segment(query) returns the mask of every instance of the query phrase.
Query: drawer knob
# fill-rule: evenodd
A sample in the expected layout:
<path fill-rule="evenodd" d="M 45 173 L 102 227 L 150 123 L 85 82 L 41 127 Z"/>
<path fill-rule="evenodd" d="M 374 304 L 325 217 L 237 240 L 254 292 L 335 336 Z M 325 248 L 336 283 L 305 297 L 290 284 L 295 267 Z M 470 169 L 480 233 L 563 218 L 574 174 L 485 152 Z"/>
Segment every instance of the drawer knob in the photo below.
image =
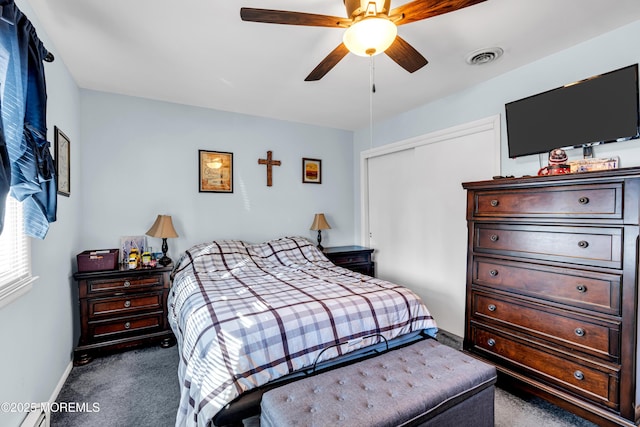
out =
<path fill-rule="evenodd" d="M 582 240 L 583 241 L 579 241 L 578 244 L 579 247 L 585 249 L 583 248 L 587 248 L 589 245 L 590 244 L 586 241 Z"/>
<path fill-rule="evenodd" d="M 130 287 L 131 283 L 129 281 L 125 281 L 123 285 L 126 288 Z"/>
<path fill-rule="evenodd" d="M 587 197 L 580 197 L 578 200 L 579 204 L 585 205 L 589 203 L 589 198 Z"/>
<path fill-rule="evenodd" d="M 498 270 L 493 269 L 491 270 L 490 270 L 489 274 L 491 275 L 489 276 L 495 277 L 499 274 Z"/>
<path fill-rule="evenodd" d="M 585 330 L 579 327 L 575 329 L 575 335 L 579 337 L 583 337 L 585 334 Z"/>
<path fill-rule="evenodd" d="M 576 370 L 573 375 L 576 379 L 581 381 L 584 380 L 584 374 L 580 370 Z"/>
<path fill-rule="evenodd" d="M 128 300 L 124 302 L 124 306 L 125 308 L 129 308 L 131 306 L 131 302 Z"/>
<path fill-rule="evenodd" d="M 577 291 L 581 293 L 585 293 L 587 291 L 587 287 L 584 285 L 581 284 L 576 286 Z"/>
<path fill-rule="evenodd" d="M 495 234 L 493 234 L 490 236 L 490 240 L 493 242 L 495 242 L 499 240 L 499 236 Z"/>
<path fill-rule="evenodd" d="M 493 207 L 497 207 L 499 204 L 499 200 L 495 199 L 494 199 L 490 201 L 490 205 Z"/>
<path fill-rule="evenodd" d="M 491 347 L 495 346 L 496 342 L 493 338 L 489 338 L 491 339 L 488 339 L 487 344 Z"/>
<path fill-rule="evenodd" d="M 494 312 L 496 309 L 497 308 L 496 305 L 492 304 L 489 304 L 488 306 L 488 310 L 492 312 Z"/>
<path fill-rule="evenodd" d="M 130 329 L 131 325 L 130 322 L 126 322 L 124 325 L 125 330 L 126 329 Z"/>

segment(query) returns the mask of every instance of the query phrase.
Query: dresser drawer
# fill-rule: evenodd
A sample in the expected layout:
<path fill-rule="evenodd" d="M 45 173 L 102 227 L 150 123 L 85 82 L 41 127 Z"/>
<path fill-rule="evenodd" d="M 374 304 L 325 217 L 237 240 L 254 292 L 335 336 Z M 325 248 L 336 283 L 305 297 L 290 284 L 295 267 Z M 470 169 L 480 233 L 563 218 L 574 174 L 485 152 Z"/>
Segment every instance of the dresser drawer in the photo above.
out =
<path fill-rule="evenodd" d="M 106 293 L 113 293 L 133 291 L 138 291 L 142 289 L 149 290 L 155 288 L 162 289 L 164 285 L 163 277 L 162 274 L 151 274 L 153 275 L 137 276 L 128 276 L 100 279 L 95 279 L 87 280 L 87 295 Z"/>
<path fill-rule="evenodd" d="M 530 375 L 548 383 L 559 385 L 592 401 L 600 403 L 617 410 L 619 402 L 619 369 L 614 366 L 593 363 L 571 354 L 564 354 L 543 346 L 521 340 L 514 336 L 496 329 L 490 329 L 476 325 L 471 327 L 473 344 L 476 350 L 503 361 L 520 371 L 524 370 Z"/>
<path fill-rule="evenodd" d="M 163 312 L 157 312 L 144 315 L 124 317 L 102 321 L 89 322 L 89 335 L 91 339 L 99 340 L 103 340 L 107 339 L 111 340 L 116 339 L 120 336 L 135 335 L 143 332 L 148 333 L 153 331 L 162 329 L 163 321 Z"/>
<path fill-rule="evenodd" d="M 143 311 L 154 310 L 162 310 L 163 306 L 163 292 L 157 292 L 153 293 L 136 294 L 118 297 L 113 297 L 94 299 L 88 299 L 89 311 L 89 317 L 91 318 L 108 315 L 118 315 Z"/>
<path fill-rule="evenodd" d="M 472 280 L 474 284 L 486 286 L 505 291 L 581 308 L 587 310 L 591 310 L 606 314 L 620 315 L 621 305 L 621 276 L 617 275 L 573 269 L 563 268 L 482 257 L 473 257 L 473 263 Z"/>
<path fill-rule="evenodd" d="M 558 217 L 622 219 L 622 183 L 615 183 L 605 186 L 599 185 L 552 186 L 544 188 L 530 188 L 495 191 L 485 191 L 475 193 L 474 208 L 473 216 L 482 217 Z"/>
<path fill-rule="evenodd" d="M 539 335 L 541 338 L 556 341 L 566 346 L 609 360 L 618 361 L 620 353 L 619 331 L 620 327 L 619 322 L 602 320 L 598 321 L 593 318 L 577 315 L 568 311 L 545 307 L 528 305 L 511 298 L 475 292 L 472 295 L 472 310 L 473 316 L 483 321 L 499 322 L 508 327 L 520 328 L 527 333 Z"/>
<path fill-rule="evenodd" d="M 530 258 L 599 266 L 611 268 L 621 268 L 622 254 L 622 229 L 615 227 L 609 228 L 585 227 L 539 226 L 475 223 L 474 228 L 474 252 L 481 252 L 494 253 Z"/>

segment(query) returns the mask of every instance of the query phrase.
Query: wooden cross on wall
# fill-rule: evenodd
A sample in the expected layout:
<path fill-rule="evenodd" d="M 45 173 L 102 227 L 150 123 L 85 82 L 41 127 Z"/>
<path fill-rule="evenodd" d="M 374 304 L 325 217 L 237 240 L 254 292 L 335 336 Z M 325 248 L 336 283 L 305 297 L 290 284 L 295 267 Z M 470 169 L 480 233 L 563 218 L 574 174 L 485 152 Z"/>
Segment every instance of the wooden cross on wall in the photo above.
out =
<path fill-rule="evenodd" d="M 258 164 L 265 165 L 267 166 L 267 186 L 272 186 L 272 166 L 279 166 L 281 165 L 281 161 L 272 159 L 272 151 L 267 151 L 267 159 L 258 159 Z"/>

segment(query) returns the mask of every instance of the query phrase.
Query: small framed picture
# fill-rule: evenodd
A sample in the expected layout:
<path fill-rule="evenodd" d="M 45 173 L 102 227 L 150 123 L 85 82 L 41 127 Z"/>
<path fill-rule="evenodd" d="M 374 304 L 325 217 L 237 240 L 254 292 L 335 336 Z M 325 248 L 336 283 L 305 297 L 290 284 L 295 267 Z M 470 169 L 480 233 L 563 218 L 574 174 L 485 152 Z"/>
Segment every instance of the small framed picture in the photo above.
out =
<path fill-rule="evenodd" d="M 56 174 L 57 186 L 57 193 L 61 195 L 69 197 L 70 195 L 70 139 L 56 126 L 54 126 L 54 150 Z"/>
<path fill-rule="evenodd" d="M 128 262 L 129 256 L 133 247 L 139 250 L 139 254 L 148 249 L 147 246 L 146 236 L 121 236 L 120 241 L 120 263 L 123 264 Z"/>
<path fill-rule="evenodd" d="M 310 183 L 321 184 L 321 159 L 302 158 L 302 183 Z"/>
<path fill-rule="evenodd" d="M 208 192 L 233 193 L 233 153 L 227 152 L 223 152 L 199 150 L 199 192 Z"/>

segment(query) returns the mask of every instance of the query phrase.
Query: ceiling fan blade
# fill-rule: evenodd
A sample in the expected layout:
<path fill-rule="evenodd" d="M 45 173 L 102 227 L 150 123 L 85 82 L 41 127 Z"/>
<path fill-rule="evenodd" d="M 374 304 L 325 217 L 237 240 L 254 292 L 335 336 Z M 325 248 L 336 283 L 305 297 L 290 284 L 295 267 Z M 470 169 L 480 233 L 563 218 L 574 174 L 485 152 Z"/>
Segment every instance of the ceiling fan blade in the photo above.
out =
<path fill-rule="evenodd" d="M 411 74 L 426 65 L 428 62 L 419 52 L 398 35 L 393 43 L 385 52 L 390 58 Z"/>
<path fill-rule="evenodd" d="M 325 15 L 312 14 L 299 12 L 264 9 L 248 8 L 241 8 L 240 12 L 241 18 L 244 21 L 267 23 L 280 24 L 327 27 L 336 27 L 345 28 L 351 25 L 351 20 L 344 18 Z"/>
<path fill-rule="evenodd" d="M 350 52 L 345 45 L 342 43 L 334 49 L 329 55 L 318 64 L 315 68 L 305 79 L 305 81 L 316 81 L 321 79 L 325 75 L 343 58 Z"/>
<path fill-rule="evenodd" d="M 486 0 L 415 0 L 398 7 L 392 10 L 389 15 L 393 17 L 398 15 L 402 16 L 399 20 L 395 21 L 397 25 L 402 25 L 458 10 L 470 6 L 486 1 Z"/>

